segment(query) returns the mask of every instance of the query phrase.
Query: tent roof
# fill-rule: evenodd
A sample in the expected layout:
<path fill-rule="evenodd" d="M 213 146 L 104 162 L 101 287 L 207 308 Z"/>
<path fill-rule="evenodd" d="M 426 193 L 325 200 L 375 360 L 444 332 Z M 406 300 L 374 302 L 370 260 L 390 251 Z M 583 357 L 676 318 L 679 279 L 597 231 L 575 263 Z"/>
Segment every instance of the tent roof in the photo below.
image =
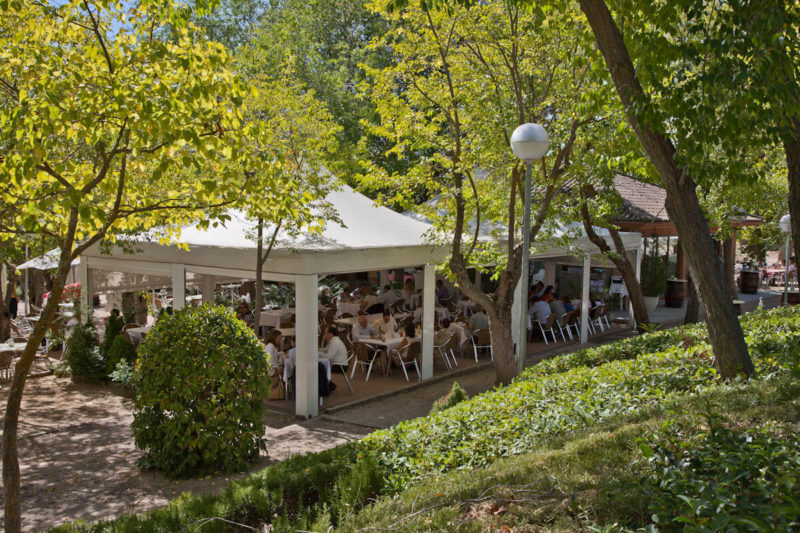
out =
<path fill-rule="evenodd" d="M 48 270 L 57 268 L 59 260 L 60 249 L 56 248 L 40 256 L 31 259 L 16 267 L 17 270 L 35 269 L 36 270 Z M 79 264 L 80 260 L 79 258 L 72 261 L 71 265 L 75 265 Z"/>

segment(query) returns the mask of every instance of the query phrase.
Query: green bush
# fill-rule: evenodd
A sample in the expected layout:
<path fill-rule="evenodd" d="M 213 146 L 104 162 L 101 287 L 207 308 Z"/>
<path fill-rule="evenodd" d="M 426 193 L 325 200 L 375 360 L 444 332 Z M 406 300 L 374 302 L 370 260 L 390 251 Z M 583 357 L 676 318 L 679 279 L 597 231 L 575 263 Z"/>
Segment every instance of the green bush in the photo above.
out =
<path fill-rule="evenodd" d="M 118 363 L 113 371 L 109 375 L 109 379 L 113 382 L 123 385 L 130 389 L 134 390 L 134 383 L 135 367 L 134 363 L 129 362 L 122 358 Z"/>
<path fill-rule="evenodd" d="M 112 345 L 124 326 L 123 319 L 120 317 L 109 316 L 107 321 L 101 346 L 100 347 L 101 353 L 107 360 L 109 351 Z"/>
<path fill-rule="evenodd" d="M 106 366 L 99 349 L 97 337 L 93 324 L 79 324 L 75 325 L 72 333 L 67 341 L 67 361 L 72 377 L 92 381 L 103 381 L 106 377 Z"/>
<path fill-rule="evenodd" d="M 429 414 L 434 414 L 452 407 L 468 398 L 466 391 L 456 382 L 454 382 L 450 391 L 443 397 L 435 401 Z"/>
<path fill-rule="evenodd" d="M 134 382 L 136 393 L 132 428 L 136 445 L 145 452 L 140 461 L 141 467 L 161 470 L 169 475 L 182 477 L 209 470 L 222 469 L 229 472 L 245 470 L 265 447 L 263 414 L 264 402 L 269 390 L 268 366 L 263 346 L 248 327 L 224 307 L 203 306 L 198 308 L 187 308 L 170 315 L 163 314 L 140 346 Z"/>
<path fill-rule="evenodd" d="M 132 365 L 135 363 L 137 355 L 136 349 L 128 339 L 119 333 L 106 353 L 106 368 L 109 375 L 114 372 L 121 361 L 125 361 Z"/>
<path fill-rule="evenodd" d="M 665 293 L 667 286 L 667 270 L 664 258 L 653 254 L 647 254 L 642 258 L 640 286 L 644 296 L 653 297 L 660 296 Z"/>
<path fill-rule="evenodd" d="M 795 435 L 777 435 L 762 428 L 734 432 L 713 420 L 708 431 L 695 434 L 695 428 L 672 427 L 665 435 L 653 435 L 639 447 L 654 469 L 648 480 L 653 521 L 663 530 L 720 531 L 795 531 L 800 529 L 800 500 L 796 497 L 800 491 L 800 439 Z"/>

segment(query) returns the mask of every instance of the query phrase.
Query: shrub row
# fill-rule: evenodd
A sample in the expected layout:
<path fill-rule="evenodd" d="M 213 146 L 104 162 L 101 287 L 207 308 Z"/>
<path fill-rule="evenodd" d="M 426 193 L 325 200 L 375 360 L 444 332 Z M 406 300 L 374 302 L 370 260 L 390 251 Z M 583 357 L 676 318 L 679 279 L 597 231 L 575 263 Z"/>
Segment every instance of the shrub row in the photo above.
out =
<path fill-rule="evenodd" d="M 595 424 L 614 416 L 629 414 L 681 394 L 701 392 L 718 386 L 712 358 L 702 325 L 645 335 L 555 359 L 528 370 L 510 386 L 482 394 L 424 418 L 409 421 L 371 435 L 363 441 L 283 462 L 232 484 L 218 496 L 181 497 L 169 506 L 138 517 L 126 515 L 114 521 L 97 524 L 91 531 L 173 531 L 203 522 L 202 531 L 237 529 L 222 520 L 205 522 L 210 516 L 258 528 L 268 523 L 277 531 L 327 529 L 328 523 L 336 525 L 344 513 L 352 512 L 370 498 L 391 493 L 437 473 L 485 466 L 498 458 L 522 454 L 559 435 Z M 800 359 L 800 312 L 791 308 L 751 314 L 742 320 L 756 365 L 763 380 L 772 374 L 797 370 Z M 58 531 L 87 531 L 86 526 L 68 525 Z"/>

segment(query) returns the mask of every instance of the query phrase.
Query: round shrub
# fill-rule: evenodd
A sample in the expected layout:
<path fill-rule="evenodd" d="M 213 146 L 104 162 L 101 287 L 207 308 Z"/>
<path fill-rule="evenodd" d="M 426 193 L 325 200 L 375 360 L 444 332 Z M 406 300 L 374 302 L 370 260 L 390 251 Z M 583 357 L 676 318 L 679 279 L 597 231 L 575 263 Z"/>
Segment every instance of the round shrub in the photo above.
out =
<path fill-rule="evenodd" d="M 114 339 L 106 353 L 106 370 L 109 375 L 114 372 L 121 361 L 125 361 L 131 365 L 135 363 L 137 355 L 136 349 L 130 341 L 125 336 L 118 334 Z"/>
<path fill-rule="evenodd" d="M 106 366 L 99 349 L 96 332 L 92 324 L 76 324 L 66 344 L 67 353 L 66 360 L 73 378 L 91 381 L 103 381 L 106 377 Z"/>
<path fill-rule="evenodd" d="M 265 447 L 263 414 L 264 402 L 269 390 L 268 366 L 264 348 L 251 329 L 225 308 L 207 306 L 187 308 L 171 315 L 163 314 L 140 346 L 133 383 L 136 394 L 132 427 L 136 445 L 145 452 L 139 462 L 143 468 L 159 470 L 178 478 L 219 469 L 229 472 L 245 470 Z"/>
<path fill-rule="evenodd" d="M 107 357 L 113 343 L 122 330 L 124 325 L 122 317 L 116 317 L 112 315 L 108 317 L 102 343 L 100 347 L 101 353 L 102 355 Z"/>

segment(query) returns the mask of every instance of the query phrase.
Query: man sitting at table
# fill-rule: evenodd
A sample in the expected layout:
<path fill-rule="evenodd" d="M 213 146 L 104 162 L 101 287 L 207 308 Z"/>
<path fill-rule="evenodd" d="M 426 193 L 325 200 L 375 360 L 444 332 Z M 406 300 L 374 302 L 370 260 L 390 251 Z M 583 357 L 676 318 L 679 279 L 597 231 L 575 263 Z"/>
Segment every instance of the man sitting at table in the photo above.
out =
<path fill-rule="evenodd" d="M 449 291 L 445 285 L 444 286 L 443 280 L 440 279 L 436 281 L 436 297 L 440 303 L 444 301 L 449 301 L 450 297 Z"/>
<path fill-rule="evenodd" d="M 460 333 L 452 324 L 449 318 L 444 318 L 441 322 L 441 328 L 435 333 L 434 338 L 434 343 L 437 345 L 442 345 L 449 339 L 451 335 L 459 335 Z"/>
<path fill-rule="evenodd" d="M 377 330 L 380 335 L 387 336 L 392 336 L 397 329 L 397 324 L 395 320 L 388 309 L 389 308 L 385 308 L 382 318 L 377 319 L 372 323 L 372 327 Z"/>
<path fill-rule="evenodd" d="M 557 294 L 553 294 L 552 299 L 548 302 L 551 312 L 555 314 L 557 318 L 561 317 L 567 312 L 564 304 L 558 296 Z"/>
<path fill-rule="evenodd" d="M 551 312 L 550 306 L 539 296 L 534 295 L 532 299 L 533 304 L 529 312 L 530 312 L 532 320 L 537 322 L 544 323 Z"/>
<path fill-rule="evenodd" d="M 372 338 L 378 335 L 378 331 L 376 328 L 369 324 L 367 315 L 363 311 L 359 313 L 357 323 L 353 326 L 352 333 L 352 339 L 355 341 Z"/>
<path fill-rule="evenodd" d="M 347 362 L 348 357 L 347 350 L 343 342 L 338 336 L 338 329 L 334 326 L 328 326 L 324 335 L 325 345 L 319 352 L 319 358 L 328 359 L 331 364 L 341 363 L 343 364 Z"/>
<path fill-rule="evenodd" d="M 397 294 L 392 290 L 390 285 L 388 284 L 384 286 L 382 295 L 380 300 L 384 305 L 384 309 L 390 309 L 396 302 L 398 298 Z"/>
<path fill-rule="evenodd" d="M 360 307 L 363 311 L 364 310 L 368 309 L 374 305 L 381 303 L 379 299 L 368 286 L 364 288 L 363 297 Z"/>
<path fill-rule="evenodd" d="M 476 305 L 476 306 L 470 318 L 470 321 L 467 327 L 474 332 L 480 329 L 489 329 L 489 319 L 481 307 Z"/>

